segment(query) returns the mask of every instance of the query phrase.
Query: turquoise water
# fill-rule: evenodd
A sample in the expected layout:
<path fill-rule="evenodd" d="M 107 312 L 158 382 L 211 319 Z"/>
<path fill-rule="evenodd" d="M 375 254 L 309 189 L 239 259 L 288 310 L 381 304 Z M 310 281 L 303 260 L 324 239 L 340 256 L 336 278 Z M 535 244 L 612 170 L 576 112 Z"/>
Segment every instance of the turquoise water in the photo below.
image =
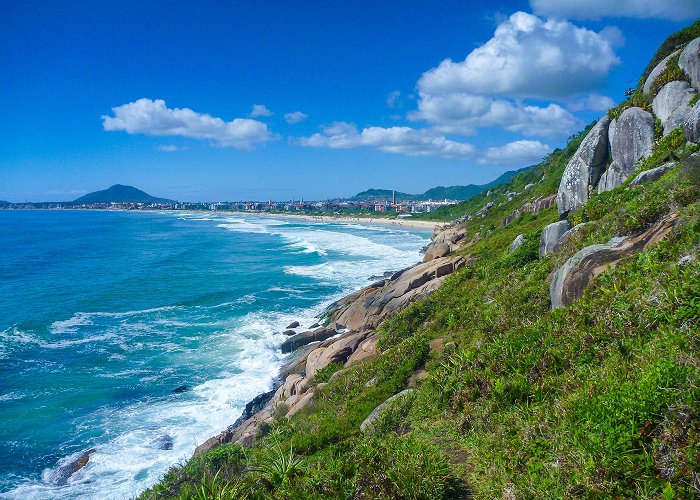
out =
<path fill-rule="evenodd" d="M 12 498 L 130 498 L 157 481 L 169 467 L 190 457 L 196 446 L 233 422 L 249 399 L 269 388 L 283 358 L 278 349 L 284 328 L 296 319 L 308 328 L 332 301 L 366 284 L 371 276 L 403 268 L 420 260 L 419 249 L 428 242 L 428 233 L 390 227 L 335 223 L 312 223 L 300 220 L 227 214 L 64 211 L 0 211 L 0 496 Z M 95 448 L 87 466 L 62 482 L 59 468 L 89 448 Z M 183 385 L 189 388 L 184 392 L 172 392 Z"/>

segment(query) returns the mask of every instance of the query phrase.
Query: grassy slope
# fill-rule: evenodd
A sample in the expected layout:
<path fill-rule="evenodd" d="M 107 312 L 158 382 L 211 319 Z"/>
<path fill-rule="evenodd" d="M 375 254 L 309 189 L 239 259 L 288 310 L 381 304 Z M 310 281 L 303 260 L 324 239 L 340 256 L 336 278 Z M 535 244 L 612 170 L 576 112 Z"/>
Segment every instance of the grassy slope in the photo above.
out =
<path fill-rule="evenodd" d="M 481 234 L 465 251 L 481 259 L 478 263 L 455 274 L 436 293 L 392 318 L 382 327 L 381 356 L 345 371 L 317 391 L 316 403 L 287 421 L 281 412 L 268 434 L 247 451 L 232 445 L 222 446 L 171 471 L 164 481 L 142 497 L 261 498 L 460 498 L 470 493 L 479 498 L 534 498 L 575 496 L 688 498 L 698 494 L 700 464 L 700 187 L 677 169 L 655 182 L 627 190 L 626 185 L 594 198 L 569 218 L 589 222 L 558 254 L 541 260 L 536 256 L 540 230 L 558 217 L 554 207 L 537 214 L 525 214 L 504 228 L 502 219 L 527 200 L 555 192 L 564 166 L 580 141 L 579 136 L 536 168 L 522 174 L 487 198 L 482 194 L 460 206 L 472 213 L 489 201 L 497 202 L 490 212 L 467 223 L 468 238 Z M 668 239 L 598 277 L 580 300 L 565 309 L 550 311 L 548 287 L 550 273 L 583 246 L 604 242 L 613 235 L 637 232 L 673 209 L 680 212 L 680 224 Z M 410 375 L 422 367 L 429 375 L 411 394 L 393 404 L 370 433 L 360 434 L 359 425 L 375 406 L 406 387 Z M 659 143 L 644 169 L 660 165 L 671 150 L 682 157 L 692 151 L 678 131 Z M 506 191 L 521 192 L 524 185 L 542 179 L 546 179 L 504 205 Z M 524 234 L 527 242 L 512 255 L 506 251 L 517 234 Z M 429 341 L 443 338 L 444 350 L 429 349 Z M 689 253 L 695 256 L 693 263 L 680 265 L 678 260 Z"/>

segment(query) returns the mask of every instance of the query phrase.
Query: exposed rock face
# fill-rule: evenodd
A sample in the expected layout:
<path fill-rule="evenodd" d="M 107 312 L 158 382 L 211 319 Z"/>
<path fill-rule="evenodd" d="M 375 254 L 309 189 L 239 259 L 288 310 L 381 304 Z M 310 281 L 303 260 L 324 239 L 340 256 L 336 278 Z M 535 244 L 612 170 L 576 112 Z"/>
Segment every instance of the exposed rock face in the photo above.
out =
<path fill-rule="evenodd" d="M 575 226 L 568 230 L 560 237 L 558 242 L 553 246 L 552 251 L 553 253 L 558 252 L 567 241 L 589 223 L 584 222 Z"/>
<path fill-rule="evenodd" d="M 651 90 L 651 87 L 654 81 L 661 74 L 665 68 L 668 61 L 670 59 L 678 53 L 678 49 L 676 51 L 666 57 L 660 62 L 656 65 L 647 78 L 644 84 L 643 89 L 644 93 L 649 94 Z"/>
<path fill-rule="evenodd" d="M 76 455 L 74 455 L 50 473 L 50 474 L 46 481 L 55 486 L 61 486 L 67 484 L 69 478 L 78 471 L 87 465 L 90 457 L 96 450 L 92 448 L 88 450 L 81 452 Z"/>
<path fill-rule="evenodd" d="M 537 213 L 550 207 L 556 202 L 557 194 L 552 194 L 554 195 L 539 197 L 529 202 L 524 203 L 521 207 L 517 209 L 503 220 L 503 226 L 507 225 L 523 213 L 531 212 L 529 213 Z"/>
<path fill-rule="evenodd" d="M 345 363 L 348 359 L 356 350 L 361 342 L 367 338 L 370 332 L 364 330 L 363 332 L 353 333 L 349 334 L 325 347 L 320 347 L 311 352 L 307 358 L 306 377 L 311 380 L 319 370 L 334 362 L 340 362 Z"/>
<path fill-rule="evenodd" d="M 378 349 L 377 344 L 380 337 L 376 334 L 370 336 L 360 343 L 355 351 L 347 360 L 345 366 L 348 367 L 355 363 L 363 361 L 372 357 L 378 353 Z"/>
<path fill-rule="evenodd" d="M 623 173 L 617 165 L 614 162 L 601 177 L 598 187 L 598 193 L 600 193 L 613 190 L 619 186 L 624 182 L 628 175 Z"/>
<path fill-rule="evenodd" d="M 428 262 L 436 258 L 444 257 L 450 254 L 450 244 L 445 242 L 431 246 L 426 252 L 424 258 L 424 262 Z"/>
<path fill-rule="evenodd" d="M 695 93 L 689 84 L 683 81 L 672 81 L 665 85 L 658 93 L 652 103 L 652 109 L 663 125 L 663 134 L 666 135 L 679 126 L 683 124 L 685 119 L 689 113 L 691 108 L 688 104 Z"/>
<path fill-rule="evenodd" d="M 540 239 L 539 252 L 540 258 L 552 253 L 563 235 L 573 227 L 568 220 L 563 220 L 547 225 L 542 231 Z"/>
<path fill-rule="evenodd" d="M 684 121 L 684 133 L 687 140 L 696 143 L 700 143 L 700 102 L 697 102 L 688 113 Z"/>
<path fill-rule="evenodd" d="M 512 253 L 522 246 L 522 245 L 525 241 L 524 235 L 520 234 L 520 235 L 516 236 L 509 249 L 509 253 Z"/>
<path fill-rule="evenodd" d="M 288 329 L 294 329 L 299 327 L 300 325 L 301 324 L 297 321 L 295 321 L 286 327 Z"/>
<path fill-rule="evenodd" d="M 402 391 L 389 398 L 374 409 L 366 419 L 362 422 L 360 426 L 360 430 L 364 432 L 370 429 L 374 424 L 382 412 L 384 410 L 395 400 L 408 394 L 414 390 L 411 388 Z"/>
<path fill-rule="evenodd" d="M 597 184 L 603 172 L 608 150 L 608 131 L 610 124 L 610 119 L 605 115 L 588 133 L 567 165 L 562 177 L 557 195 L 557 202 L 559 213 L 564 214 L 576 209 L 587 201 L 593 189 Z"/>
<path fill-rule="evenodd" d="M 678 213 L 673 213 L 662 219 L 656 224 L 642 233 L 633 237 L 617 237 L 604 244 L 593 245 L 586 247 L 567 260 L 565 264 L 557 270 L 550 285 L 550 292 L 552 308 L 558 308 L 567 306 L 580 297 L 591 280 L 603 272 L 617 265 L 620 260 L 634 253 L 644 249 L 664 238 L 672 229 L 678 217 Z"/>
<path fill-rule="evenodd" d="M 612 159 L 622 175 L 628 176 L 634 171 L 635 165 L 639 159 L 646 157 L 651 153 L 654 142 L 655 127 L 652 115 L 638 107 L 633 107 L 625 110 L 611 128 L 612 132 L 610 138 Z"/>
<path fill-rule="evenodd" d="M 683 50 L 679 58 L 678 65 L 690 78 L 693 88 L 700 91 L 700 38 L 696 38 L 687 45 Z"/>
<path fill-rule="evenodd" d="M 334 320 L 345 325 L 351 330 L 357 330 L 376 327 L 388 315 L 404 308 L 413 301 L 428 295 L 438 288 L 447 276 L 467 263 L 461 256 L 437 258 L 413 267 L 400 274 L 399 278 L 389 280 L 383 286 L 376 288 L 368 287 L 339 301 L 336 308 L 331 315 Z"/>
<path fill-rule="evenodd" d="M 670 162 L 660 166 L 640 173 L 630 182 L 629 186 L 630 188 L 646 182 L 649 182 L 657 180 L 663 176 L 667 172 L 676 166 L 675 162 Z"/>
<path fill-rule="evenodd" d="M 281 346 L 282 353 L 288 353 L 313 342 L 325 340 L 338 333 L 332 328 L 320 328 L 313 331 L 308 331 L 293 335 L 283 342 Z"/>

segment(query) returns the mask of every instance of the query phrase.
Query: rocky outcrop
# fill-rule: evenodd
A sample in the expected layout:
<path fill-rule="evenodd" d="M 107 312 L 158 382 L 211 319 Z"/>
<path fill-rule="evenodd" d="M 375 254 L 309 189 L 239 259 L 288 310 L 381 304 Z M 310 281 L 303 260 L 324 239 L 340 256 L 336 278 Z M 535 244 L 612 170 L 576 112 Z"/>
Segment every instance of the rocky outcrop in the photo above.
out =
<path fill-rule="evenodd" d="M 700 100 L 691 108 L 684 121 L 684 133 L 687 140 L 694 143 L 700 143 Z"/>
<path fill-rule="evenodd" d="M 62 486 L 66 484 L 71 476 L 88 464 L 90 456 L 96 451 L 94 447 L 90 449 L 79 453 L 72 456 L 66 460 L 48 475 L 47 482 L 52 485 L 57 486 Z"/>
<path fill-rule="evenodd" d="M 520 234 L 514 239 L 509 249 L 509 253 L 513 253 L 514 252 L 519 248 L 520 248 L 525 241 L 524 235 Z"/>
<path fill-rule="evenodd" d="M 647 78 L 643 86 L 644 93 L 649 94 L 653 83 L 656 79 L 664 70 L 668 61 L 680 51 L 677 50 L 667 56 L 660 62 L 656 65 Z"/>
<path fill-rule="evenodd" d="M 346 360 L 345 366 L 347 367 L 375 356 L 378 352 L 378 343 L 379 337 L 376 333 L 368 337 L 362 342 L 358 346 L 354 353 Z"/>
<path fill-rule="evenodd" d="M 560 214 L 565 214 L 578 208 L 586 202 L 597 184 L 604 170 L 604 165 L 608 155 L 608 131 L 610 124 L 610 119 L 605 115 L 588 133 L 567 165 L 562 176 L 556 199 L 558 208 Z"/>
<path fill-rule="evenodd" d="M 628 176 L 634 171 L 637 161 L 648 156 L 653 149 L 655 130 L 654 120 L 651 114 L 637 107 L 631 107 L 624 111 L 611 127 L 610 140 L 612 160 L 622 175 Z"/>
<path fill-rule="evenodd" d="M 531 201 L 525 203 L 504 219 L 503 226 L 507 225 L 517 218 L 519 216 L 525 213 L 538 213 L 548 208 L 556 203 L 557 193 L 549 196 L 538 197 Z"/>
<path fill-rule="evenodd" d="M 408 388 L 392 396 L 375 408 L 365 420 L 361 423 L 360 428 L 361 432 L 366 432 L 372 428 L 382 412 L 395 400 L 413 392 L 413 388 Z"/>
<path fill-rule="evenodd" d="M 552 253 L 558 252 L 566 243 L 569 239 L 577 233 L 584 227 L 589 223 L 584 222 L 575 226 L 568 230 L 561 236 L 556 244 L 552 248 Z"/>
<path fill-rule="evenodd" d="M 598 193 L 601 193 L 612 190 L 620 186 L 624 182 L 628 175 L 622 172 L 620 168 L 613 162 L 601 178 L 598 187 Z"/>
<path fill-rule="evenodd" d="M 539 252 L 540 258 L 552 253 L 563 235 L 573 227 L 568 220 L 563 220 L 547 225 L 542 231 L 540 239 Z"/>
<path fill-rule="evenodd" d="M 426 252 L 424 258 L 424 262 L 428 262 L 436 258 L 444 257 L 450 254 L 450 244 L 445 242 L 431 246 Z"/>
<path fill-rule="evenodd" d="M 663 135 L 665 136 L 677 127 L 683 125 L 684 122 L 691 109 L 688 104 L 695 92 L 687 82 L 681 81 L 673 81 L 666 84 L 658 93 L 652 103 L 652 108 L 654 113 L 661 122 L 663 126 Z"/>
<path fill-rule="evenodd" d="M 298 328 L 300 325 L 299 321 L 294 321 L 286 327 L 288 330 Z"/>
<path fill-rule="evenodd" d="M 281 347 L 282 353 L 288 353 L 313 342 L 318 341 L 323 341 L 337 334 L 337 331 L 333 328 L 319 328 L 315 330 L 304 332 L 290 336 L 289 338 L 282 343 Z"/>
<path fill-rule="evenodd" d="M 630 182 L 629 187 L 631 188 L 646 182 L 654 181 L 659 179 L 667 172 L 676 166 L 675 162 L 670 162 L 655 168 L 644 171 L 640 173 Z"/>
<path fill-rule="evenodd" d="M 354 333 L 349 334 L 327 346 L 320 347 L 312 351 L 307 357 L 306 372 L 306 377 L 311 380 L 318 371 L 334 362 L 340 362 L 345 363 L 348 359 L 357 349 L 361 342 L 365 340 L 369 335 L 369 331 Z"/>
<path fill-rule="evenodd" d="M 331 319 L 344 325 L 351 330 L 357 330 L 376 327 L 389 315 L 402 309 L 412 302 L 428 295 L 438 288 L 447 276 L 467 264 L 467 260 L 460 256 L 435 258 L 428 262 L 417 265 L 405 271 L 396 278 L 388 281 L 382 286 L 374 288 L 370 286 L 363 289 L 338 302 L 330 315 Z"/>
<path fill-rule="evenodd" d="M 558 308 L 567 306 L 582 296 L 587 286 L 596 276 L 613 267 L 624 258 L 648 247 L 664 238 L 672 229 L 678 217 L 678 213 L 672 213 L 662 219 L 655 225 L 638 235 L 629 237 L 616 237 L 604 244 L 593 245 L 586 247 L 567 260 L 565 264 L 557 270 L 550 285 L 551 308 Z"/>
<path fill-rule="evenodd" d="M 696 90 L 700 91 L 700 38 L 696 38 L 685 47 L 681 53 L 678 63 L 679 68 L 681 69 L 689 76 L 691 84 Z"/>

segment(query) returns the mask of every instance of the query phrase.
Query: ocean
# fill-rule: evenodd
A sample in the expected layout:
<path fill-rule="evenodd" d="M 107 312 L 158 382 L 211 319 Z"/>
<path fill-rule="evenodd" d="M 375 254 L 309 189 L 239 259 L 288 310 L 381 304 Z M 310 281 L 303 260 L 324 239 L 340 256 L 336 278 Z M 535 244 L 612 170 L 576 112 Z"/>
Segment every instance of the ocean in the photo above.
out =
<path fill-rule="evenodd" d="M 369 283 L 370 277 L 407 267 L 420 260 L 419 250 L 430 241 L 426 231 L 344 223 L 317 223 L 296 219 L 218 213 L 83 211 L 0 211 L 0 498 L 131 498 L 158 481 L 171 466 L 184 462 L 199 444 L 234 422 L 250 399 L 270 388 L 284 357 L 278 349 L 286 326 L 295 320 L 308 329 L 334 300 Z M 85 467 L 66 479 L 62 467 L 91 448 L 96 449 Z"/>

